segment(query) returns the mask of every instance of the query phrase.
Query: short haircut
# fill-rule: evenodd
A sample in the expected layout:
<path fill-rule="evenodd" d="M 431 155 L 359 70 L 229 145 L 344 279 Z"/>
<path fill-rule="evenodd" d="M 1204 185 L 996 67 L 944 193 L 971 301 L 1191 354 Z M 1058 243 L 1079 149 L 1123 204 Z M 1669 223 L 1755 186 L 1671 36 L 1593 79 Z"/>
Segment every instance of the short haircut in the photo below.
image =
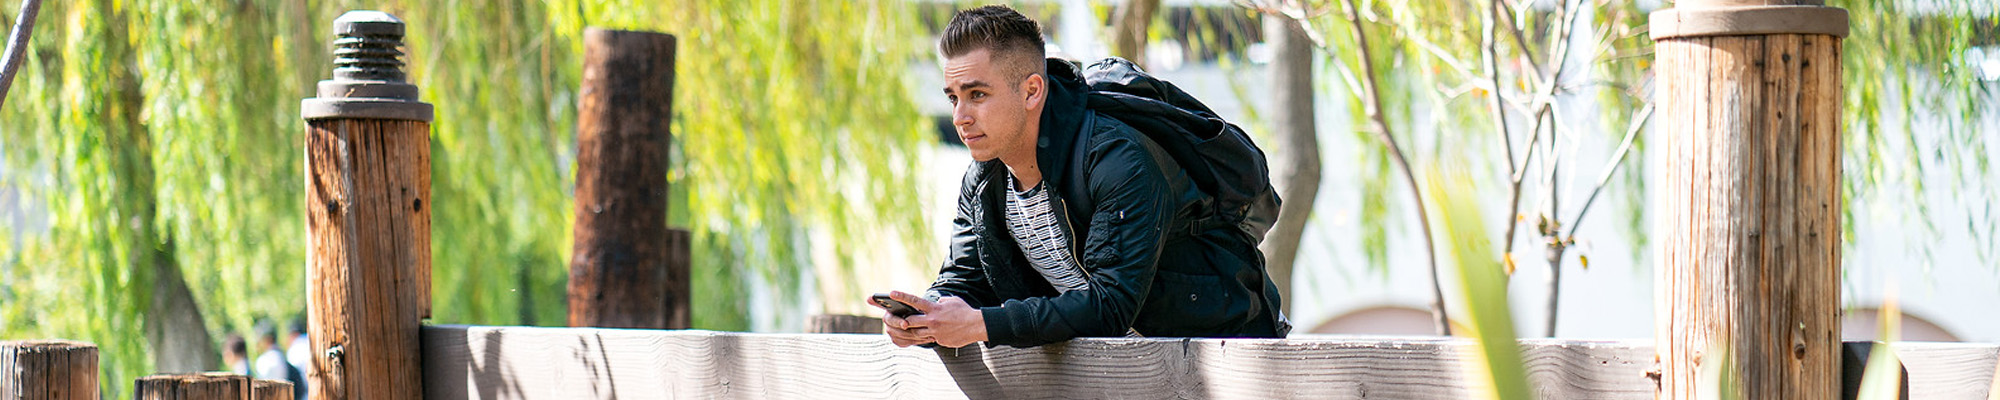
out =
<path fill-rule="evenodd" d="M 988 50 L 993 63 L 1002 67 L 1002 72 L 1010 75 L 1010 85 L 1018 84 L 1019 79 L 1023 79 L 1030 75 L 1044 72 L 1045 43 L 1041 36 L 1039 23 L 1004 5 L 989 5 L 958 12 L 942 31 L 938 46 L 941 53 L 947 58 L 961 56 L 979 49 Z"/>

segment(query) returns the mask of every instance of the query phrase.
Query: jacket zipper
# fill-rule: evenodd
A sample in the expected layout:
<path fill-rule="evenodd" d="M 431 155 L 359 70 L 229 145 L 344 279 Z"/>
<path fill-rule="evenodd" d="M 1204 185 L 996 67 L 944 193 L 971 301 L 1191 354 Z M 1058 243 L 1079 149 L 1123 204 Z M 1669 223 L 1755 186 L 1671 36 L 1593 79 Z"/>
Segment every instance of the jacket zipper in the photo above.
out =
<path fill-rule="evenodd" d="M 1060 214 L 1057 215 L 1058 219 L 1062 221 L 1064 230 L 1067 235 L 1066 239 L 1070 241 L 1069 246 L 1070 251 L 1078 269 L 1086 278 L 1087 283 L 1093 280 L 1088 268 L 1083 265 L 1083 260 L 1081 246 L 1078 242 L 1076 233 L 1070 222 L 1070 216 L 1068 212 L 1067 202 L 1051 188 L 1043 188 L 1050 189 L 1050 196 L 1057 204 L 1060 209 Z"/>

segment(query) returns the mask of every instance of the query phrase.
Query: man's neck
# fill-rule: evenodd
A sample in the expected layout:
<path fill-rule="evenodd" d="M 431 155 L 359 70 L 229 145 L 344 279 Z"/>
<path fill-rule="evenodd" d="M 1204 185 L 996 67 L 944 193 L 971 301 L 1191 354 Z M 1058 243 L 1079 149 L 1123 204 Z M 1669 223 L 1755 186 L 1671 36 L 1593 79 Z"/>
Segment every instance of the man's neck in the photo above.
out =
<path fill-rule="evenodd" d="M 1043 174 L 1032 154 L 1030 154 L 1025 161 L 1008 160 L 1002 159 L 1013 179 L 1015 186 L 1014 190 L 1024 192 L 1036 186 L 1041 182 Z"/>
<path fill-rule="evenodd" d="M 1025 125 L 1026 150 L 1011 157 L 1001 157 L 1001 161 L 1007 166 L 1017 185 L 1016 190 L 1024 192 L 1037 186 L 1042 180 L 1043 174 L 1037 156 L 1039 140 L 1040 110 L 1034 110 L 1030 114 L 1030 118 L 1035 118 Z"/>

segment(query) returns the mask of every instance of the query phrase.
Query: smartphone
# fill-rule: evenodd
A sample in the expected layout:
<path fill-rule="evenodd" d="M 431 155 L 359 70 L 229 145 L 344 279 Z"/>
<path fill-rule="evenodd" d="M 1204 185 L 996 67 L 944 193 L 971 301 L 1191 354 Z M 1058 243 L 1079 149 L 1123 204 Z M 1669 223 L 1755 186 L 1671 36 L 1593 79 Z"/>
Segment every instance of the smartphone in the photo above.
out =
<path fill-rule="evenodd" d="M 906 318 L 915 315 L 922 314 L 913 307 L 905 303 L 893 299 L 890 295 L 882 293 L 873 294 L 871 299 L 878 306 L 890 312 L 891 314 L 901 318 Z"/>

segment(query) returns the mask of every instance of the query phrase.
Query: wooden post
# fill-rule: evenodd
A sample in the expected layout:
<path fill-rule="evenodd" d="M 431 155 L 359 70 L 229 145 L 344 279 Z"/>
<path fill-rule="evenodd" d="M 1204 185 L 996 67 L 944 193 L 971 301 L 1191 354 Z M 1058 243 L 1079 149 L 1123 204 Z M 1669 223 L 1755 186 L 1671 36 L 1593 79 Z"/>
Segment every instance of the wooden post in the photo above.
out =
<path fill-rule="evenodd" d="M 259 379 L 251 381 L 251 395 L 245 400 L 290 400 L 295 399 L 294 384 L 290 382 L 282 380 L 273 380 Z"/>
<path fill-rule="evenodd" d="M 0 341 L 0 400 L 46 399 L 51 400 L 92 400 L 100 398 L 98 383 L 98 350 L 90 343 L 67 341 Z"/>
<path fill-rule="evenodd" d="M 336 44 L 333 79 L 319 82 L 317 98 L 303 100 L 302 113 L 308 126 L 305 142 L 309 250 L 308 269 L 309 331 L 314 353 L 313 368 L 308 380 L 312 399 L 421 399 L 422 390 L 418 335 L 422 318 L 427 314 L 430 254 L 430 105 L 417 101 L 417 87 L 405 82 L 399 58 L 404 24 L 393 16 L 377 11 L 352 11 L 335 19 Z"/>
<path fill-rule="evenodd" d="M 1846 10 L 1821 6 L 1822 0 L 1684 0 L 1651 16 L 1650 33 L 1657 42 L 1657 140 L 1665 144 L 1664 185 L 1657 192 L 1665 210 L 1657 221 L 1655 236 L 1662 238 L 1656 290 L 1656 359 L 1659 369 L 1658 399 L 1690 399 L 1717 388 L 1697 379 L 1703 363 L 1724 363 L 1738 399 L 1825 399 L 1840 396 L 1839 309 L 1840 184 L 1840 41 L 1848 29 Z"/>
<path fill-rule="evenodd" d="M 667 173 L 676 37 L 667 34 L 590 28 L 585 31 L 585 59 L 579 108 L 575 234 L 568 293 L 569 325 L 580 327 L 683 329 L 689 327 L 690 274 L 689 239 L 687 231 L 667 228 Z"/>
<path fill-rule="evenodd" d="M 239 400 L 248 399 L 251 394 L 251 379 L 243 375 L 220 373 L 205 373 L 201 374 L 177 374 L 149 376 L 137 379 L 135 383 L 135 400 Z"/>

